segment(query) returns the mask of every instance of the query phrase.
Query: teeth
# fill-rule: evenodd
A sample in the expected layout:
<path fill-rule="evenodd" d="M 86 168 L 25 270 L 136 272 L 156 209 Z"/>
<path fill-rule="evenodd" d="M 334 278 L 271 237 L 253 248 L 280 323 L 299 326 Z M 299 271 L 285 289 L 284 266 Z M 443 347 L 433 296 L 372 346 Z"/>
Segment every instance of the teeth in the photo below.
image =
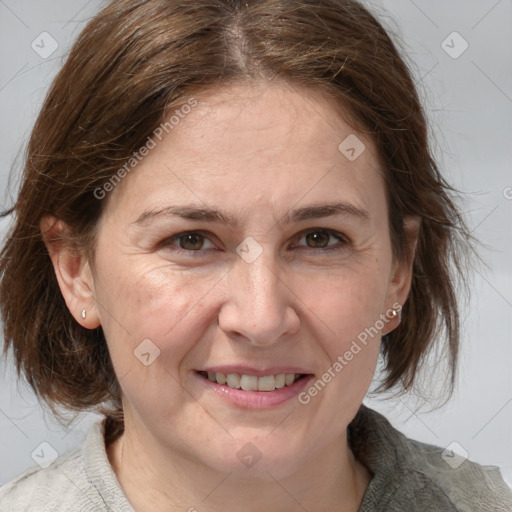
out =
<path fill-rule="evenodd" d="M 275 387 L 277 388 L 281 388 L 285 386 L 286 382 L 286 375 L 284 374 L 280 374 L 275 376 Z"/>
<path fill-rule="evenodd" d="M 255 376 L 243 375 L 240 378 L 240 386 L 243 390 L 250 391 L 254 391 L 258 390 L 258 377 Z"/>
<path fill-rule="evenodd" d="M 230 374 L 226 374 L 218 372 L 208 372 L 207 376 L 210 381 L 227 386 L 234 389 L 242 389 L 248 391 L 272 391 L 293 384 L 300 376 L 300 374 L 286 374 L 270 375 L 259 377 L 251 375 Z"/>
<path fill-rule="evenodd" d="M 226 382 L 229 387 L 236 389 L 240 388 L 240 379 L 241 381 L 240 375 L 236 374 L 227 374 L 226 378 Z"/>
<path fill-rule="evenodd" d="M 257 390 L 260 391 L 272 391 L 276 389 L 275 382 L 275 378 L 272 374 L 268 376 L 264 376 L 257 379 Z"/>

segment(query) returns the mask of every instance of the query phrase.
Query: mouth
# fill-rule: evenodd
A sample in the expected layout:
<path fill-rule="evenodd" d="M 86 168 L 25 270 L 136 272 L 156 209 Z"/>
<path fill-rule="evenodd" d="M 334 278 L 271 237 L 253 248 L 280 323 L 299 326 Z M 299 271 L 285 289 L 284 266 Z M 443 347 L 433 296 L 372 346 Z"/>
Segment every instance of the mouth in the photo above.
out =
<path fill-rule="evenodd" d="M 285 388 L 293 385 L 298 381 L 312 375 L 304 373 L 285 373 L 271 374 L 259 376 L 247 374 L 214 372 L 208 371 L 195 371 L 201 377 L 209 381 L 233 389 L 248 391 L 272 392 L 278 389 Z"/>
<path fill-rule="evenodd" d="M 262 370 L 246 367 L 235 367 L 229 366 L 192 371 L 199 385 L 213 397 L 217 397 L 225 403 L 236 408 L 258 410 L 270 409 L 281 405 L 297 397 L 314 377 L 312 373 L 302 373 L 300 368 L 278 368 Z"/>

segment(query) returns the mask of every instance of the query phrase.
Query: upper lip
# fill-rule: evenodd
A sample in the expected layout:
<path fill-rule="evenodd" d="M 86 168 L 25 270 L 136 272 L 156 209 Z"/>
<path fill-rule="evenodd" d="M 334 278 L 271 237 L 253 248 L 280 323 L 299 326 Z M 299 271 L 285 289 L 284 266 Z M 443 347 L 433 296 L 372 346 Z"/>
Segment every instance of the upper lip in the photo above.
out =
<path fill-rule="evenodd" d="M 279 366 L 269 367 L 261 369 L 242 365 L 222 365 L 220 366 L 213 366 L 197 370 L 206 372 L 230 374 L 251 375 L 259 377 L 268 375 L 289 374 L 309 374 L 314 373 L 309 370 L 298 366 Z"/>

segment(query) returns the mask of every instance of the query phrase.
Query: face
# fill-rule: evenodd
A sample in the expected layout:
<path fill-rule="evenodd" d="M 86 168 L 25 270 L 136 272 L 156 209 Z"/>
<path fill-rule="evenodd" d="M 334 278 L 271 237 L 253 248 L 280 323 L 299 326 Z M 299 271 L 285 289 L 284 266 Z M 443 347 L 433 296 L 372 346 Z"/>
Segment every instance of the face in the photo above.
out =
<path fill-rule="evenodd" d="M 390 330 L 390 308 L 404 301 L 404 274 L 392 257 L 384 183 L 373 141 L 352 129 L 322 94 L 281 85 L 238 85 L 196 98 L 198 102 L 110 194 L 99 228 L 91 283 L 97 312 L 122 390 L 127 424 L 159 449 L 222 471 L 241 471 L 240 454 L 262 454 L 250 477 L 270 471 L 276 478 L 292 473 L 297 466 L 322 453 L 344 436 L 370 385 L 378 357 L 381 333 Z M 238 374 L 247 390 L 230 388 L 221 374 L 236 388 Z M 301 375 L 292 385 L 282 385 L 294 379 L 280 374 Z"/>

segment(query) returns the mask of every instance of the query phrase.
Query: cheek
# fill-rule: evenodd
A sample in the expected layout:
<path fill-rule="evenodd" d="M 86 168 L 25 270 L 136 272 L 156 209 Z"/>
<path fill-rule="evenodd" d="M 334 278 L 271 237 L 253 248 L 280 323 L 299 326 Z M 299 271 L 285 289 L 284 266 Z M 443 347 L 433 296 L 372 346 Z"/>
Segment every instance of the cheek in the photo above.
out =
<path fill-rule="evenodd" d="M 320 275 L 314 280 L 314 286 L 310 282 L 302 284 L 301 293 L 307 307 L 317 318 L 316 322 L 324 325 L 325 329 L 335 341 L 334 344 L 339 347 L 354 338 L 362 331 L 374 325 L 379 318 L 384 312 L 387 298 L 388 274 L 385 267 L 375 258 L 373 266 L 367 264 L 358 268 L 342 269 L 338 272 Z"/>
<path fill-rule="evenodd" d="M 160 350 L 157 363 L 173 369 L 177 367 L 186 353 L 198 340 L 212 320 L 213 309 L 212 299 L 215 295 L 215 285 L 219 280 L 218 276 L 172 271 L 165 267 L 155 267 L 137 265 L 137 261 L 118 261 L 116 265 L 105 266 L 103 275 L 107 277 L 97 291 L 97 298 L 100 305 L 102 325 L 113 361 L 118 375 L 138 368 L 142 362 L 136 357 L 142 341 L 157 354 Z"/>
<path fill-rule="evenodd" d="M 121 265 L 118 259 L 118 265 L 105 268 L 108 279 L 104 281 L 98 297 L 104 305 L 102 323 L 115 372 L 118 378 L 124 398 L 142 418 L 164 418 L 177 413 L 190 399 L 181 381 L 180 366 L 186 356 L 216 324 L 214 313 L 215 309 L 215 284 L 219 282 L 219 276 L 195 276 L 185 272 L 171 272 L 167 269 Z"/>
<path fill-rule="evenodd" d="M 380 350 L 382 324 L 381 315 L 385 314 L 387 282 L 386 261 L 382 263 L 378 258 L 373 258 L 373 264 L 366 264 L 361 268 L 341 271 L 315 280 L 315 287 L 305 287 L 303 292 L 307 297 L 305 314 L 310 320 L 310 325 L 318 326 L 314 329 L 313 335 L 320 342 L 325 356 L 323 365 L 325 373 L 319 378 L 333 391 L 324 397 L 339 414 L 343 416 L 354 406 L 362 401 L 373 378 Z M 322 389 L 321 383 L 317 388 Z"/>
<path fill-rule="evenodd" d="M 304 391 L 301 403 L 311 402 L 312 409 L 331 418 L 330 426 L 324 430 L 325 436 L 339 434 L 339 429 L 343 430 L 357 411 L 366 394 L 374 376 L 379 356 L 381 343 L 381 331 L 375 326 L 384 310 L 385 294 L 375 281 L 368 276 L 364 280 L 360 275 L 360 279 L 352 278 L 339 279 L 336 283 L 325 281 L 324 293 L 319 293 L 315 299 L 315 306 L 309 314 L 312 324 L 318 326 L 313 333 L 324 355 L 321 374 Z"/>

